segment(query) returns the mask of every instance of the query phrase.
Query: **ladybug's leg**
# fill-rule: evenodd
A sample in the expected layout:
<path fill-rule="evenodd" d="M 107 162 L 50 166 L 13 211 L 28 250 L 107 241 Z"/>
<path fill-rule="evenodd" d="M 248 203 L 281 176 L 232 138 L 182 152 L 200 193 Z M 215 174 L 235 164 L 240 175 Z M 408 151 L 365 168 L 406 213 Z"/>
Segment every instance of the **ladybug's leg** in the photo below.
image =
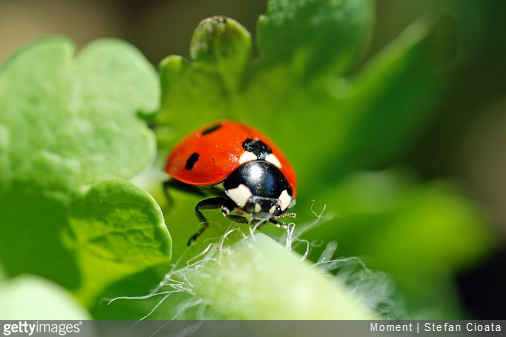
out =
<path fill-rule="evenodd" d="M 227 199 L 223 205 L 222 208 L 222 214 L 227 218 L 232 221 L 236 223 L 249 223 L 248 213 L 244 211 L 243 211 L 246 216 L 244 216 L 237 214 L 230 214 L 231 211 L 234 210 L 237 212 L 239 212 L 243 210 L 237 208 L 237 206 L 231 199 Z"/>
<path fill-rule="evenodd" d="M 285 229 L 285 230 L 288 229 L 288 224 L 283 222 L 278 221 L 272 218 L 270 218 L 269 221 L 271 223 L 278 227 Z"/>
<path fill-rule="evenodd" d="M 226 217 L 233 222 L 238 223 L 243 223 L 248 224 L 249 222 L 248 218 L 245 216 L 238 215 L 234 214 L 227 214 Z"/>
<path fill-rule="evenodd" d="M 205 230 L 209 225 L 208 221 L 204 216 L 201 211 L 204 210 L 208 210 L 215 209 L 219 208 L 223 206 L 227 199 L 223 197 L 216 197 L 203 200 L 198 203 L 195 208 L 195 213 L 200 222 L 201 227 L 196 234 L 189 238 L 188 245 L 189 245 L 199 237 Z"/>
<path fill-rule="evenodd" d="M 203 210 L 207 210 L 216 209 L 222 207 L 226 200 L 226 198 L 222 197 L 215 197 L 207 199 L 201 201 L 196 205 L 195 209 L 195 213 L 197 217 L 202 223 L 207 223 L 208 221 L 207 220 L 203 215 L 201 211 Z"/>

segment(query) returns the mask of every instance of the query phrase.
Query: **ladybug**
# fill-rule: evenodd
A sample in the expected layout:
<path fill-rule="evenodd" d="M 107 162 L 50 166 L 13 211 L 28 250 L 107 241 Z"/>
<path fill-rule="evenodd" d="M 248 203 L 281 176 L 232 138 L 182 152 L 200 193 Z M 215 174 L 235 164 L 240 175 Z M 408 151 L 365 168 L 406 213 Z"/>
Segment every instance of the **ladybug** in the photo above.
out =
<path fill-rule="evenodd" d="M 294 170 L 288 160 L 274 143 L 257 130 L 247 125 L 228 120 L 222 120 L 202 127 L 189 135 L 178 144 L 170 154 L 164 171 L 172 177 L 164 183 L 166 187 L 187 191 L 203 196 L 213 196 L 197 203 L 195 213 L 202 226 L 200 230 L 189 239 L 189 245 L 207 228 L 208 223 L 201 210 L 205 210 L 221 208 L 222 214 L 233 222 L 242 223 L 249 223 L 260 226 L 267 222 L 286 228 L 286 224 L 277 220 L 283 216 L 296 217 L 293 213 L 285 212 L 295 205 L 296 189 L 296 179 Z"/>

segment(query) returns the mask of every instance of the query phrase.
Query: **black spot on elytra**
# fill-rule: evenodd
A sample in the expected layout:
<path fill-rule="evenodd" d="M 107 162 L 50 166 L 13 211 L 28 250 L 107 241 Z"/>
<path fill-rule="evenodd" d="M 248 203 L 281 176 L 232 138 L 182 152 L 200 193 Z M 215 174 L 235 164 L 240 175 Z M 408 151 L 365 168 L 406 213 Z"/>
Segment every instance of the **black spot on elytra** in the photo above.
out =
<path fill-rule="evenodd" d="M 185 169 L 190 170 L 194 167 L 195 163 L 197 162 L 199 158 L 199 154 L 196 152 L 195 152 L 188 158 L 186 162 Z"/>
<path fill-rule="evenodd" d="M 211 133 L 217 130 L 223 126 L 221 124 L 217 124 L 215 125 L 214 125 L 208 128 L 201 133 L 201 135 L 206 135 Z"/>
<path fill-rule="evenodd" d="M 261 141 L 262 140 L 247 138 L 242 144 L 243 149 L 256 155 L 256 157 L 260 160 L 264 160 L 267 155 L 272 153 L 272 152 L 271 148 Z"/>

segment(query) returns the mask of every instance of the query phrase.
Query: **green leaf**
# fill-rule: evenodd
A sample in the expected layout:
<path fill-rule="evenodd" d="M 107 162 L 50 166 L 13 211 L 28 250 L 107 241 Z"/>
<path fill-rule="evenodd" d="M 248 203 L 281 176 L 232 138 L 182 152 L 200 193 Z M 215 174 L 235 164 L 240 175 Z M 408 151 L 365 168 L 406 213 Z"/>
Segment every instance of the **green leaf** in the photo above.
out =
<path fill-rule="evenodd" d="M 217 74 L 220 76 L 224 89 L 230 92 L 237 90 L 243 75 L 247 68 L 251 60 L 252 54 L 252 48 L 251 37 L 248 31 L 233 19 L 222 17 L 212 17 L 201 22 L 192 38 L 190 52 L 192 58 L 202 66 L 202 70 Z"/>
<path fill-rule="evenodd" d="M 48 38 L 38 41 L 21 50 L 5 63 L 0 72 L 0 148 L 5 149 L 0 158 L 0 185 L 4 190 L 13 180 L 53 193 L 75 191 L 83 186 L 108 177 L 130 178 L 146 167 L 152 160 L 155 154 L 155 146 L 153 137 L 138 113 L 150 113 L 157 109 L 159 93 L 156 76 L 151 67 L 138 51 L 128 44 L 115 40 L 100 40 L 90 44 L 76 58 L 75 48 L 71 41 L 63 38 Z"/>
<path fill-rule="evenodd" d="M 91 308 L 93 298 L 118 279 L 164 263 L 170 258 L 170 240 L 159 208 L 148 194 L 127 182 L 122 181 L 97 183 L 108 178 L 120 178 L 129 179 L 151 164 L 155 154 L 154 137 L 143 119 L 157 110 L 159 95 L 158 81 L 154 69 L 138 51 L 128 44 L 117 40 L 98 40 L 87 46 L 76 57 L 73 43 L 65 38 L 52 37 L 37 41 L 17 52 L 0 68 L 0 215 L 0 256 L 7 274 L 14 276 L 25 273 L 37 274 L 77 292 L 81 301 Z M 110 242 L 86 242 L 92 226 L 100 224 L 99 220 L 92 221 L 93 211 L 107 206 L 108 216 L 121 215 L 114 220 L 109 218 L 107 225 L 117 225 L 121 219 L 124 226 L 137 223 L 145 229 L 133 228 L 132 233 L 143 237 L 124 238 L 133 240 L 138 245 L 119 253 L 119 238 Z M 82 247 L 68 245 L 64 234 L 79 220 L 82 228 L 72 228 L 73 236 L 81 240 Z M 101 197 L 102 205 L 96 205 L 83 194 L 93 184 L 98 184 L 90 192 Z M 104 270 L 98 258 L 115 259 L 115 265 L 104 263 L 111 271 Z M 110 239 L 115 235 L 100 237 L 99 227 L 95 239 Z M 69 204 L 73 206 L 72 217 L 69 221 Z M 94 255 L 88 249 L 98 249 L 94 253 L 102 255 Z M 127 208 L 122 202 L 131 203 Z M 117 205 L 117 213 L 111 208 Z"/>
<path fill-rule="evenodd" d="M 332 163 L 326 173 L 327 178 L 334 180 L 355 169 L 379 165 L 392 160 L 409 146 L 433 115 L 436 106 L 448 80 L 447 75 L 443 70 L 448 61 L 447 48 L 438 41 L 446 35 L 446 21 L 438 16 L 419 19 L 406 28 L 399 36 L 371 59 L 355 74 L 347 79 L 339 79 L 334 81 L 326 88 L 335 101 L 333 112 L 329 112 L 326 122 L 336 127 L 337 134 L 326 135 L 329 146 L 316 151 L 319 155 L 332 158 Z M 323 136 L 319 133 L 318 142 L 324 142 Z"/>
<path fill-rule="evenodd" d="M 77 295 L 88 304 L 92 304 L 98 294 L 107 286 L 126 277 L 152 267 L 168 263 L 171 257 L 171 238 L 165 225 L 162 212 L 152 197 L 144 191 L 131 183 L 121 180 L 111 180 L 99 182 L 80 199 L 71 204 L 69 217 L 71 232 L 70 246 L 76 255 L 76 262 L 80 270 L 81 282 Z"/>
<path fill-rule="evenodd" d="M 173 273 L 175 283 L 181 277 L 181 287 L 195 296 L 189 303 L 201 302 L 201 308 L 191 315 L 182 311 L 185 319 L 203 319 L 198 315 L 206 314 L 213 318 L 265 320 L 270 319 L 292 320 L 297 319 L 370 319 L 375 316 L 367 307 L 353 296 L 352 292 L 340 283 L 334 283 L 330 277 L 321 273 L 318 268 L 312 268 L 308 262 L 301 262 L 300 257 L 263 234 L 258 233 L 233 244 L 222 250 L 216 245 L 210 246 L 204 259 L 198 262 L 193 261 L 190 267 Z"/>
<path fill-rule="evenodd" d="M 252 42 L 249 32 L 233 19 L 222 17 L 212 17 L 201 22 L 193 35 L 190 50 L 194 62 L 190 63 L 179 56 L 169 56 L 160 63 L 160 79 L 162 87 L 162 109 L 157 119 L 159 125 L 176 126 L 178 133 L 190 131 L 196 126 L 189 121 L 198 121 L 199 124 L 204 122 L 226 117 L 232 118 L 234 112 L 229 101 L 234 101 L 244 83 L 244 77 L 250 66 L 252 54 Z M 165 140 L 172 143 L 176 134 L 172 133 L 165 135 L 161 134 L 169 139 Z"/>
<path fill-rule="evenodd" d="M 0 221 L 0 258 L 5 268 L 7 275 L 12 276 L 29 273 L 38 275 L 58 283 L 69 289 L 75 288 L 79 282 L 79 271 L 75 265 L 74 256 L 63 244 L 60 234 L 68 227 L 67 210 L 60 200 L 56 200 L 52 197 L 45 195 L 43 191 L 33 190 L 25 184 L 14 182 L 7 191 L 0 196 L 0 213 L 3 217 Z"/>
<path fill-rule="evenodd" d="M 162 88 L 162 108 L 158 120 L 158 124 L 172 127 L 167 133 L 162 132 L 158 137 L 170 145 L 176 137 L 190 131 L 195 125 L 222 118 L 241 119 L 262 125 L 270 125 L 270 117 L 284 119 L 288 117 L 276 104 L 286 102 L 286 88 L 299 87 L 300 69 L 296 68 L 311 62 L 307 75 L 316 74 L 312 66 L 317 67 L 319 71 L 327 73 L 326 78 L 335 76 L 345 65 L 349 66 L 363 48 L 370 32 L 372 21 L 372 8 L 370 0 L 348 1 L 330 1 L 299 1 L 287 2 L 286 7 L 279 7 L 276 1 L 270 1 L 268 13 L 259 20 L 260 50 L 266 53 L 258 64 L 254 64 L 251 55 L 252 44 L 249 33 L 234 20 L 222 17 L 215 17 L 202 21 L 195 32 L 190 49 L 194 62 L 187 62 L 179 56 L 169 56 L 160 65 L 160 72 Z M 291 31 L 296 26 L 292 39 L 285 41 L 283 34 Z M 275 45 L 289 48 L 280 53 L 273 51 Z M 297 59 L 293 61 L 295 68 L 291 66 L 292 56 Z M 259 102 L 263 111 L 256 110 Z M 269 116 L 269 120 L 260 120 L 265 116 Z"/>
<path fill-rule="evenodd" d="M 365 43 L 369 38 L 373 21 L 373 9 L 372 2 L 368 0 L 351 1 L 333 0 L 328 1 L 314 0 L 270 0 L 268 4 L 267 13 L 260 17 L 258 23 L 258 43 L 261 54 L 266 66 L 281 63 L 283 67 L 289 66 L 292 80 L 301 78 L 305 81 L 318 75 L 323 75 L 327 77 L 343 73 L 356 63 L 364 50 Z"/>
<path fill-rule="evenodd" d="M 91 319 L 90 315 L 80 306 L 69 292 L 56 284 L 42 278 L 31 275 L 23 275 L 4 282 L 0 282 L 0 317 L 4 320 L 87 320 Z"/>

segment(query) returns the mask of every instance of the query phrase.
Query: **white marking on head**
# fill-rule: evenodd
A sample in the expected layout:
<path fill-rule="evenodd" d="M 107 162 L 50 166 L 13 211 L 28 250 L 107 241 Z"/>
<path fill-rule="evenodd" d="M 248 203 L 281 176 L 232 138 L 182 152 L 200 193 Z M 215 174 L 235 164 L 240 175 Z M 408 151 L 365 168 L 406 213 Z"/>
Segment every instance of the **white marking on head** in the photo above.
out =
<path fill-rule="evenodd" d="M 265 158 L 265 160 L 273 164 L 279 168 L 283 167 L 282 166 L 280 162 L 277 157 L 274 154 L 270 153 L 272 154 L 268 154 Z"/>
<path fill-rule="evenodd" d="M 239 163 L 242 164 L 247 163 L 245 162 L 253 161 L 258 159 L 256 155 L 255 154 L 251 152 L 246 151 L 240 156 L 239 161 Z"/>
<path fill-rule="evenodd" d="M 276 210 L 276 206 L 272 206 L 269 210 L 269 212 L 272 216 L 274 214 Z"/>
<path fill-rule="evenodd" d="M 241 183 L 238 187 L 231 189 L 226 190 L 226 193 L 231 200 L 235 202 L 238 206 L 243 207 L 245 206 L 248 201 L 253 195 L 249 188 L 245 185 Z"/>
<path fill-rule="evenodd" d="M 278 199 L 280 202 L 281 206 L 281 210 L 284 211 L 289 207 L 292 201 L 292 197 L 288 194 L 287 190 L 283 190 Z"/>
<path fill-rule="evenodd" d="M 255 213 L 259 213 L 262 209 L 261 205 L 258 203 L 255 204 L 255 210 L 254 208 Z"/>

